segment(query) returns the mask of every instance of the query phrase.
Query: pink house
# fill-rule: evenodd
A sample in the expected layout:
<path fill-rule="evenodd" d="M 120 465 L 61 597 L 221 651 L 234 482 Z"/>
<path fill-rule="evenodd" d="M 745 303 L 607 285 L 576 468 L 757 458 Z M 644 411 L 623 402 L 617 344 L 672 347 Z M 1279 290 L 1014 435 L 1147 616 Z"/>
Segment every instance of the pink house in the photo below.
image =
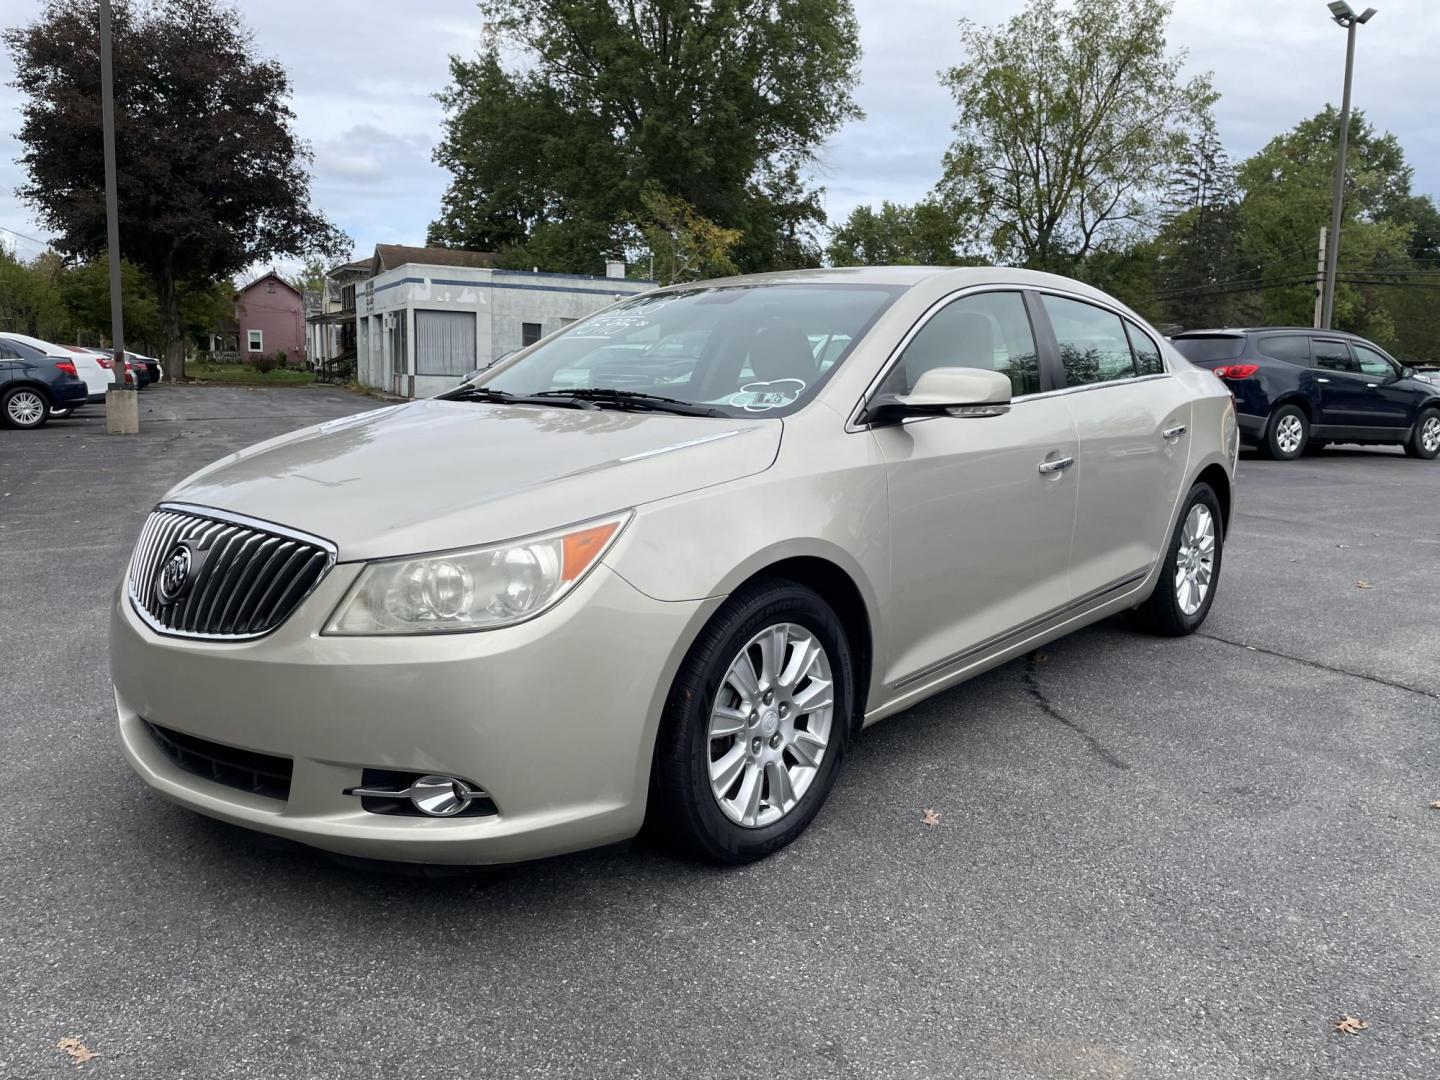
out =
<path fill-rule="evenodd" d="M 272 270 L 241 289 L 235 297 L 235 317 L 238 328 L 238 346 L 241 359 L 247 361 L 256 356 L 284 351 L 288 364 L 299 364 L 306 360 L 306 328 L 303 298 L 301 293 Z"/>

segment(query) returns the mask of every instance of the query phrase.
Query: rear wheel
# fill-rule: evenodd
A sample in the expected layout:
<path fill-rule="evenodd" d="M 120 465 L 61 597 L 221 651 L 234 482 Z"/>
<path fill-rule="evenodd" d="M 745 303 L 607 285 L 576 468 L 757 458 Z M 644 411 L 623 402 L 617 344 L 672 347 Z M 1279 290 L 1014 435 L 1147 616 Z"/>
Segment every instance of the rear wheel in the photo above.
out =
<path fill-rule="evenodd" d="M 1309 422 L 1302 410 L 1293 405 L 1282 405 L 1272 413 L 1261 446 L 1266 455 L 1275 460 L 1293 460 L 1303 453 L 1308 442 Z"/>
<path fill-rule="evenodd" d="M 39 428 L 46 422 L 49 412 L 49 403 L 40 391 L 29 387 L 15 387 L 0 396 L 0 421 L 7 426 L 25 429 Z"/>
<path fill-rule="evenodd" d="M 1405 451 L 1409 457 L 1430 460 L 1440 456 L 1440 413 L 1433 409 L 1427 409 L 1419 417 L 1404 445 Z"/>
<path fill-rule="evenodd" d="M 797 837 L 815 817 L 834 784 L 844 752 L 850 722 L 854 677 L 847 639 L 837 616 L 815 592 L 790 581 L 758 581 L 736 592 L 702 632 L 678 672 L 668 700 L 656 753 L 655 786 L 656 821 L 686 852 L 715 862 L 737 864 L 764 857 Z"/>
<path fill-rule="evenodd" d="M 1213 601 L 1220 573 L 1223 545 L 1222 516 L 1217 496 L 1209 484 L 1199 483 L 1192 488 L 1182 510 L 1166 554 L 1162 570 L 1151 597 L 1135 611 L 1136 619 L 1143 628 L 1163 636 L 1183 636 L 1194 632 L 1204 622 Z"/>

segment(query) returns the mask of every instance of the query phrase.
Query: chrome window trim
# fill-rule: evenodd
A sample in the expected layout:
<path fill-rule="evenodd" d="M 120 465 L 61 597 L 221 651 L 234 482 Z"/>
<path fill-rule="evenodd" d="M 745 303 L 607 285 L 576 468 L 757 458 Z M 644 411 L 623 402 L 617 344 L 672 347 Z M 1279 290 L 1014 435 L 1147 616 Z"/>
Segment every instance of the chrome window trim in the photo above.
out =
<path fill-rule="evenodd" d="M 944 307 L 968 296 L 990 292 L 1013 292 L 1019 294 L 1030 292 L 1041 296 L 1050 295 L 1086 303 L 1106 311 L 1133 325 L 1149 337 L 1158 350 L 1165 368 L 1163 372 L 1075 386 L 1070 386 L 1013 397 L 1011 405 L 1093 390 L 1171 378 L 1174 374 L 1164 347 L 1154 333 L 1149 330 L 1138 317 L 1110 303 L 1085 295 L 1049 286 L 1039 287 L 1024 284 L 991 282 L 958 289 L 940 298 L 924 311 L 887 357 L 850 412 L 845 423 L 845 432 L 850 433 L 868 431 L 872 426 L 860 420 L 866 405 L 898 361 L 904 350 L 923 327 Z M 936 417 L 910 417 L 901 424 L 940 418 Z M 1031 321 L 1032 335 L 1036 332 Z"/>
<path fill-rule="evenodd" d="M 299 609 L 338 562 L 338 547 L 327 539 L 266 520 L 195 504 L 165 501 L 156 505 L 151 512 L 173 512 L 270 533 L 315 546 L 324 551 L 327 557 L 325 565 L 309 589 L 296 600 L 290 614 Z M 159 623 L 140 603 L 135 587 L 135 560 L 140 551 L 138 542 L 127 565 L 125 581 L 127 595 L 132 611 L 156 634 L 175 639 L 237 643 L 250 642 L 267 636 L 287 623 L 289 615 L 267 630 L 252 634 L 217 634 L 194 632 L 177 632 Z"/>

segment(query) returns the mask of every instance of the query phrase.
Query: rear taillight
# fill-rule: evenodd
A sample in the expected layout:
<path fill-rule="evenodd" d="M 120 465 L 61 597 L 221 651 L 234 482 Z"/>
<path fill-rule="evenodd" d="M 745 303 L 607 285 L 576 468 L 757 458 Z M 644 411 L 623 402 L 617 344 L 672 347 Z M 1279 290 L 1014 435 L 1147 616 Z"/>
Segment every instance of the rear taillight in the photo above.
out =
<path fill-rule="evenodd" d="M 78 377 L 77 369 L 74 363 L 66 360 L 59 360 L 55 362 L 55 368 L 64 374 L 74 377 Z"/>
<path fill-rule="evenodd" d="M 99 366 L 106 370 L 112 370 L 112 364 L 111 360 L 97 357 L 96 361 Z"/>
<path fill-rule="evenodd" d="M 1229 380 L 1237 380 L 1252 377 L 1259 369 L 1259 365 L 1252 363 L 1236 363 L 1238 364 L 1223 365 L 1213 369 L 1213 373 L 1219 378 Z"/>

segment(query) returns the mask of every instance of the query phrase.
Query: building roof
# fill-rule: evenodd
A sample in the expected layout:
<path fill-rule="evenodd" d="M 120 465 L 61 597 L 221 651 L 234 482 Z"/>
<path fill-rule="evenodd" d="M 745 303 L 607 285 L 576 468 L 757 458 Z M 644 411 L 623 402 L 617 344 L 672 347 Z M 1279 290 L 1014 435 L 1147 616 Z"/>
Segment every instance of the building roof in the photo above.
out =
<path fill-rule="evenodd" d="M 302 292 L 272 269 L 238 290 L 237 297 L 246 293 L 265 282 L 272 279 L 297 296 L 302 296 Z"/>
<path fill-rule="evenodd" d="M 373 263 L 373 257 L 362 258 L 334 266 L 326 271 L 326 276 L 331 278 L 360 273 L 369 274 Z"/>
<path fill-rule="evenodd" d="M 493 268 L 497 257 L 496 253 L 439 247 L 416 247 L 387 244 L 376 244 L 371 273 L 378 274 L 408 264 L 434 265 L 479 268 Z"/>

